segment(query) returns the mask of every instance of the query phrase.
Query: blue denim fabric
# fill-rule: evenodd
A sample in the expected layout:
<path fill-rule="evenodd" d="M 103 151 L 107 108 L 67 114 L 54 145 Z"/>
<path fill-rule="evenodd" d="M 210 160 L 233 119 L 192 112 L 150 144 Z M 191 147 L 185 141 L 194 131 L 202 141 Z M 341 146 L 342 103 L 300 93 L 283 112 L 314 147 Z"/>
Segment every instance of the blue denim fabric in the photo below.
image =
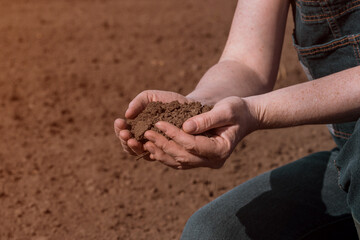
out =
<path fill-rule="evenodd" d="M 356 227 L 358 235 L 359 237 L 360 235 L 360 222 L 358 222 L 355 218 L 354 220 Z"/>
<path fill-rule="evenodd" d="M 183 232 L 181 239 L 250 239 L 254 240 L 297 239 L 358 239 L 353 217 L 357 226 L 360 220 L 360 119 L 356 122 L 328 125 L 337 146 L 333 151 L 316 153 L 287 165 L 261 175 L 244 183 L 213 201 L 196 212 L 188 221 Z M 360 65 L 360 0 L 293 0 L 292 5 L 295 27 L 293 36 L 294 42 L 300 61 L 308 74 L 310 80 L 314 80 L 334 73 Z"/>
<path fill-rule="evenodd" d="M 357 240 L 357 236 L 350 210 L 346 202 L 346 193 L 339 188 L 337 182 L 337 172 L 333 162 L 339 152 L 337 148 L 331 151 L 316 153 L 256 177 L 242 184 L 206 205 L 195 213 L 188 221 L 182 235 L 181 240 L 218 240 L 222 239 L 261 240 L 296 240 L 300 239 L 313 240 L 324 239 L 328 240 L 351 239 Z"/>
<path fill-rule="evenodd" d="M 355 128 L 351 136 L 343 146 L 334 161 L 337 168 L 339 172 L 338 179 L 339 186 L 347 193 L 347 203 L 350 208 L 355 219 L 359 222 L 360 216 L 360 119 L 355 126 Z"/>
<path fill-rule="evenodd" d="M 296 0 L 292 2 L 295 25 L 295 30 L 293 36 L 294 42 L 300 61 L 307 70 L 311 79 L 317 79 L 350 68 L 360 66 L 360 0 Z M 344 191 L 348 193 L 348 203 L 355 218 L 360 220 L 360 171 L 360 153 L 359 155 L 360 142 L 358 134 L 355 130 L 357 122 L 348 122 L 350 123 L 335 124 L 329 125 L 329 129 L 337 145 L 341 150 L 339 155 L 335 162 L 336 166 L 339 171 L 339 185 Z"/>

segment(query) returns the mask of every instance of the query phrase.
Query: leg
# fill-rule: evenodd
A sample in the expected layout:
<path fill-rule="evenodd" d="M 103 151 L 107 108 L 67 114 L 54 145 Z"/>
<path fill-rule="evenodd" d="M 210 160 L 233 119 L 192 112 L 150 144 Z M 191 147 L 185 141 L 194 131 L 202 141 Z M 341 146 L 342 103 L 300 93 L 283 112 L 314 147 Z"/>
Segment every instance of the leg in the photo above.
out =
<path fill-rule="evenodd" d="M 358 234 L 360 240 L 360 224 L 354 217 L 354 222 L 357 230 L 357 234 Z"/>
<path fill-rule="evenodd" d="M 181 239 L 251 239 L 255 240 L 270 239 L 356 239 L 356 233 L 350 212 L 346 203 L 346 193 L 340 190 L 336 182 L 337 172 L 333 164 L 332 152 L 322 152 L 313 154 L 297 161 L 259 176 L 244 183 L 216 199 L 196 212 L 187 222 Z"/>
<path fill-rule="evenodd" d="M 354 130 L 351 136 L 344 145 L 335 160 L 335 163 L 339 171 L 339 184 L 342 189 L 347 193 L 347 202 L 351 210 L 355 223 L 357 227 L 360 239 L 360 229 L 359 225 L 360 217 L 360 120 L 358 120 Z"/>

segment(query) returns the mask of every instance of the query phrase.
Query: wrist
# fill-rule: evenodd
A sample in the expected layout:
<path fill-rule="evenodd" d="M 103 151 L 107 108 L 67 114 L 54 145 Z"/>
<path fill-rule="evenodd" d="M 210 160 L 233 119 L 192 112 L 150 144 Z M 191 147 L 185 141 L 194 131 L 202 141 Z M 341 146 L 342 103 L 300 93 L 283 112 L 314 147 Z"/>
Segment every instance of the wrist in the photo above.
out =
<path fill-rule="evenodd" d="M 259 100 L 258 102 L 256 96 L 252 96 L 250 97 L 243 98 L 243 100 L 248 110 L 248 120 L 250 123 L 250 128 L 251 132 L 262 129 L 266 129 L 264 122 L 265 111 L 264 110 L 265 108 L 259 104 Z"/>

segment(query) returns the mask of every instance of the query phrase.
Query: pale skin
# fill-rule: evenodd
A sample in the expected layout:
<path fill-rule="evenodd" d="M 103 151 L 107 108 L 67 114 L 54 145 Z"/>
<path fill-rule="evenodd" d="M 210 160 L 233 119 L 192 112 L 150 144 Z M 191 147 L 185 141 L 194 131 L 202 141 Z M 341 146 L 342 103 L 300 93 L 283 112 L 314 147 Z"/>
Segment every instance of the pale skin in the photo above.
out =
<path fill-rule="evenodd" d="M 175 100 L 182 102 L 197 101 L 215 106 L 211 111 L 194 117 L 186 121 L 181 130 L 166 122 L 160 122 L 155 125 L 168 136 L 171 140 L 153 131 L 146 131 L 145 136 L 149 141 L 143 145 L 133 138 L 124 119 L 116 119 L 114 125 L 116 134 L 120 140 L 124 151 L 136 156 L 147 150 L 150 154 L 146 159 L 160 162 L 175 169 L 187 169 L 199 167 L 219 168 L 223 165 L 235 147 L 244 137 L 252 132 L 260 129 L 279 128 L 310 124 L 338 123 L 357 120 L 360 116 L 360 67 L 356 67 L 309 82 L 299 84 L 278 90 L 272 91 L 275 82 L 280 58 L 289 3 L 284 0 L 259 0 L 247 1 L 239 0 L 228 40 L 219 62 L 207 71 L 193 91 L 185 97 L 176 93 L 152 90 L 144 91 L 132 100 L 125 114 L 125 118 L 134 118 L 144 109 L 149 102 L 156 101 L 169 102 Z M 205 132 L 210 129 L 216 134 L 210 138 L 193 134 Z"/>

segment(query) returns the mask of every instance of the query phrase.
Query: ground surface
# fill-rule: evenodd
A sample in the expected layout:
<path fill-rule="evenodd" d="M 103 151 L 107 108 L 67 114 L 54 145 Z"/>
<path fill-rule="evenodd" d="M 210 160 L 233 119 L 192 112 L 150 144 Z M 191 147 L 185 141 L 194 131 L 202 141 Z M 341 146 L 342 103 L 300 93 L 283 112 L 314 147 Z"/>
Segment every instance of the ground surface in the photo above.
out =
<path fill-rule="evenodd" d="M 164 89 L 187 94 L 206 70 L 218 60 L 225 43 L 236 1 L 207 0 L 199 1 L 151 0 L 56 1 L 40 0 L 32 1 L 20 0 L 14 1 L 0 0 L 0 207 L 0 239 L 137 239 L 177 239 L 188 217 L 198 208 L 237 185 L 263 172 L 292 161 L 311 152 L 332 148 L 333 144 L 324 126 L 310 126 L 288 129 L 257 132 L 247 137 L 237 148 L 224 167 L 219 170 L 200 169 L 188 171 L 177 171 L 152 162 L 136 161 L 122 152 L 113 132 L 113 120 L 123 115 L 129 101 L 141 91 L 147 89 Z M 292 28 L 291 23 L 287 28 L 283 57 L 282 77 L 277 84 L 277 88 L 304 81 L 305 78 L 298 65 L 295 52 L 292 48 L 290 35 Z"/>

